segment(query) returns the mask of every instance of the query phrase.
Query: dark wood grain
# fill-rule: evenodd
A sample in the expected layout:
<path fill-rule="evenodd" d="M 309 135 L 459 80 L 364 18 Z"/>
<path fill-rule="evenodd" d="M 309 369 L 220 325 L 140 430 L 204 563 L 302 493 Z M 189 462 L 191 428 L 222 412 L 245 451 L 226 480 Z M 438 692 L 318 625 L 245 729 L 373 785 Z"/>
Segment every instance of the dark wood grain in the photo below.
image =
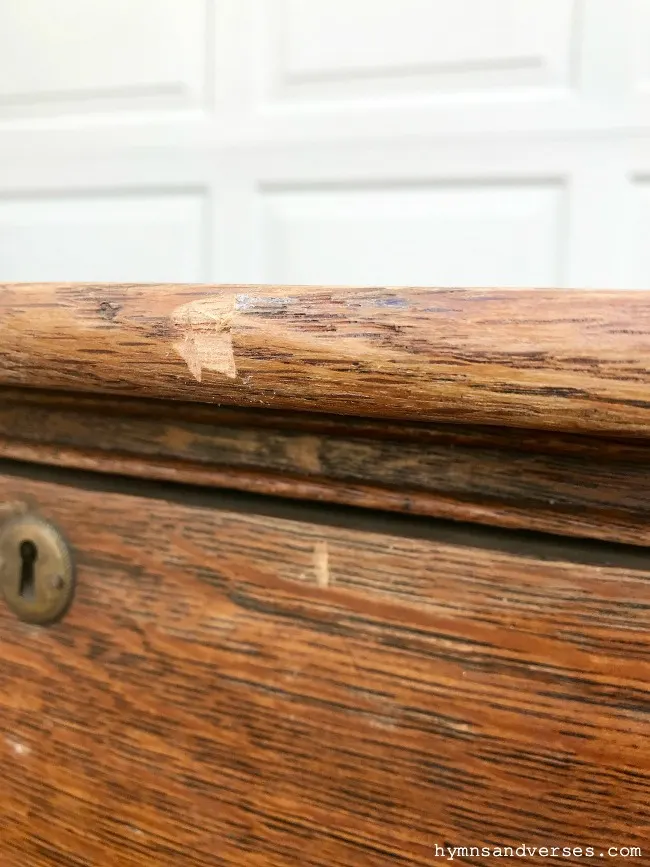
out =
<path fill-rule="evenodd" d="M 45 284 L 0 286 L 0 384 L 107 392 L 215 403 L 410 419 L 648 436 L 650 431 L 650 293 L 622 291 L 378 288 L 355 289 L 318 287 Z"/>
<path fill-rule="evenodd" d="M 643 553 L 610 545 L 550 544 L 516 535 L 448 528 L 438 523 L 358 516 L 348 527 L 318 508 L 273 514 L 270 505 L 164 488 L 89 488 L 89 477 L 61 475 L 60 482 L 30 479 L 26 471 L 0 476 L 0 516 L 31 508 L 56 523 L 72 543 L 78 567 L 78 597 L 64 622 L 47 629 L 25 626 L 0 609 L 0 862 L 8 867 L 187 865 L 426 865 L 436 863 L 435 846 L 533 845 L 647 848 L 650 817 L 649 652 L 650 568 Z M 496 859 L 456 857 L 456 863 L 489 865 Z M 585 864 L 585 858 L 568 857 L 564 864 Z"/>
<path fill-rule="evenodd" d="M 650 447 L 645 443 L 545 432 L 381 421 L 308 414 L 231 409 L 165 402 L 0 388 L 0 455 L 10 458 L 111 473 L 251 491 L 299 499 L 316 500 L 508 527 L 650 545 Z"/>

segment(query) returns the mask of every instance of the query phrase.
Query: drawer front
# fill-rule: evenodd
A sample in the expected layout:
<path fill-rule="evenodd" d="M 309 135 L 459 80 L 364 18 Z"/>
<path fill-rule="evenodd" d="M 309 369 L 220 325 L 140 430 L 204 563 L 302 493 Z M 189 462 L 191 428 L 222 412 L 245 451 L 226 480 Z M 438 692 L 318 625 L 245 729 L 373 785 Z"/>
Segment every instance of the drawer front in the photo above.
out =
<path fill-rule="evenodd" d="M 597 854 L 611 846 L 645 846 L 650 815 L 649 646 L 650 574 L 642 554 L 603 545 L 554 544 L 439 524 L 289 507 L 168 487 L 110 483 L 94 489 L 83 474 L 33 477 L 7 465 L 0 479 L 0 520 L 25 510 L 53 522 L 70 542 L 77 573 L 76 597 L 64 620 L 50 627 L 28 625 L 0 605 L 0 862 L 8 867 L 48 865 L 423 865 L 441 858 L 438 847 L 539 846 L 594 846 Z M 489 864 L 493 857 L 456 854 L 456 863 Z M 585 857 L 569 856 L 562 863 L 585 864 Z"/>

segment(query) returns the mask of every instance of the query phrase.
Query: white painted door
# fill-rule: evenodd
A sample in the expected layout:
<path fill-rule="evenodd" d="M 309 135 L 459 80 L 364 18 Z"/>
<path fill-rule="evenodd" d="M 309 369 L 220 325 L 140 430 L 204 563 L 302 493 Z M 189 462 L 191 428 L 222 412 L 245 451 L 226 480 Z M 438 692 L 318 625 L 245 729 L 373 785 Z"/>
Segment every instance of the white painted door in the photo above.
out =
<path fill-rule="evenodd" d="M 650 2 L 644 0 L 11 0 L 0 0 L 0 280 L 177 281 L 650 287 Z"/>

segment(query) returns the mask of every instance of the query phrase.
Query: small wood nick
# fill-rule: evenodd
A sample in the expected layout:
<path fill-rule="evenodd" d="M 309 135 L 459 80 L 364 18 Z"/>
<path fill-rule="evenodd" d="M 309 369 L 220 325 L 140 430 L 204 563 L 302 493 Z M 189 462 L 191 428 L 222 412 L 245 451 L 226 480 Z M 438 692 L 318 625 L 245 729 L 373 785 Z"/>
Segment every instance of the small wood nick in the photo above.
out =
<path fill-rule="evenodd" d="M 0 286 L 0 863 L 4 867 L 281 865 L 407 867 L 445 863 L 492 865 L 510 856 L 518 863 L 650 862 L 650 293 L 625 291 L 45 284 Z"/>

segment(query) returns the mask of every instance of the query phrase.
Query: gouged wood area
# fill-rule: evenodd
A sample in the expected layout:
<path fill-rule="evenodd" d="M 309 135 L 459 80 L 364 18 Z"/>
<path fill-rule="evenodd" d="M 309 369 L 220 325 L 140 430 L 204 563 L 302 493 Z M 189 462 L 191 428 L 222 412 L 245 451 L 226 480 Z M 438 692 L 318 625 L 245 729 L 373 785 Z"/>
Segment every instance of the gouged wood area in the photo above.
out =
<path fill-rule="evenodd" d="M 650 292 L 511 289 L 331 288 L 326 287 L 49 284 L 0 286 L 0 384 L 104 392 L 246 406 L 314 411 L 425 421 L 445 421 L 648 437 L 650 430 Z"/>

